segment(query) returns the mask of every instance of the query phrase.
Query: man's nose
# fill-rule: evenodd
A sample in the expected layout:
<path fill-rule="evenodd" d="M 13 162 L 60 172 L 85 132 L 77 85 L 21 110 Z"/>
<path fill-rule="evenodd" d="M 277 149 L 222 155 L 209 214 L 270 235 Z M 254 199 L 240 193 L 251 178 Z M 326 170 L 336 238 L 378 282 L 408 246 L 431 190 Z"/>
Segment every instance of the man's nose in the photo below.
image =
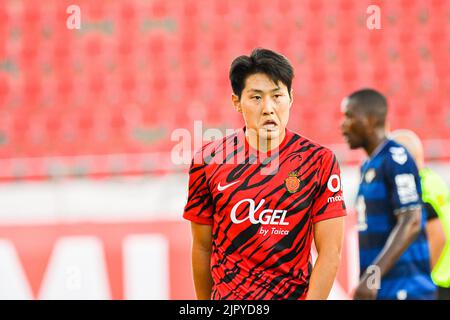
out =
<path fill-rule="evenodd" d="M 263 114 L 273 114 L 274 112 L 274 103 L 271 98 L 265 98 L 263 102 Z"/>
<path fill-rule="evenodd" d="M 340 126 L 341 131 L 344 131 L 345 130 L 347 126 L 347 122 L 346 119 L 343 119 L 342 121 L 341 119 Z"/>

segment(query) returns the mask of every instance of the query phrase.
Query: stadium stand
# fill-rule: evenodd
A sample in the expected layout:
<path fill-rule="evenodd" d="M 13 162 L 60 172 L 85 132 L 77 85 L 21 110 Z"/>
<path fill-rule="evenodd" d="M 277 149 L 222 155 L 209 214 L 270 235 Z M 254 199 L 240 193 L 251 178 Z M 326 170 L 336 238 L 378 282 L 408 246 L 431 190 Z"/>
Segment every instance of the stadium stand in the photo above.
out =
<path fill-rule="evenodd" d="M 368 30 L 366 26 L 366 9 L 371 1 L 275 0 L 168 1 L 164 0 L 142 1 L 78 1 L 82 14 L 81 30 L 68 30 L 66 25 L 68 1 L 19 2 L 5 0 L 8 5 L 0 6 L 0 179 L 51 177 L 56 172 L 73 174 L 136 173 L 151 170 L 177 170 L 165 157 L 175 143 L 170 140 L 170 134 L 176 127 L 192 130 L 193 120 L 203 120 L 205 127 L 234 128 L 242 125 L 239 115 L 234 114 L 230 102 L 231 91 L 227 76 L 230 63 L 235 56 L 249 53 L 255 46 L 265 46 L 284 53 L 295 66 L 294 99 L 290 127 L 319 142 L 333 147 L 343 162 L 357 162 L 355 156 L 349 153 L 339 133 L 340 101 L 347 93 L 364 86 L 373 86 L 387 94 L 391 107 L 389 116 L 392 128 L 409 128 L 418 133 L 425 142 L 426 153 L 430 159 L 449 159 L 448 142 L 450 138 L 450 2 L 443 0 L 421 1 L 377 1 L 390 12 L 382 17 L 382 30 Z"/>

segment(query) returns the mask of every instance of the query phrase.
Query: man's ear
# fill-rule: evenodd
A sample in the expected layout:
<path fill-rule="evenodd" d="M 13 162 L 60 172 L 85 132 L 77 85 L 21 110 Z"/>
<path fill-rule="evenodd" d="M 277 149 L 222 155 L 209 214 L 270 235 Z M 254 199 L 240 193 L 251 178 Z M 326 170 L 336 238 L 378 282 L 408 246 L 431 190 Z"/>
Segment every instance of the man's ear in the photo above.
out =
<path fill-rule="evenodd" d="M 380 126 L 380 121 L 379 117 L 378 117 L 374 115 L 368 115 L 366 118 L 367 124 L 368 124 L 370 128 L 376 128 Z"/>
<path fill-rule="evenodd" d="M 233 106 L 234 106 L 236 111 L 240 113 L 242 113 L 242 110 L 240 100 L 238 96 L 234 94 L 232 94 L 232 100 Z"/>

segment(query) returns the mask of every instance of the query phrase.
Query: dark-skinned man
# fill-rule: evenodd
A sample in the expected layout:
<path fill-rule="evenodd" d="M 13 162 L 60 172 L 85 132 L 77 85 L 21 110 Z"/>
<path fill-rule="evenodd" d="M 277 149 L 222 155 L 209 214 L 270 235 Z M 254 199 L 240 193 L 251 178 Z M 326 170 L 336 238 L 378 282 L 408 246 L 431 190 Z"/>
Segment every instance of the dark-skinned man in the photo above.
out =
<path fill-rule="evenodd" d="M 360 260 L 360 280 L 354 294 L 354 299 L 436 299 L 436 288 L 430 277 L 430 257 L 425 229 L 425 213 L 422 206 L 420 178 L 417 167 L 412 157 L 405 148 L 387 137 L 386 127 L 387 101 L 383 95 L 373 89 L 364 89 L 355 92 L 344 99 L 341 106 L 344 116 L 341 128 L 346 141 L 351 149 L 363 148 L 369 157 L 361 167 L 361 177 L 356 206 L 358 217 Z"/>

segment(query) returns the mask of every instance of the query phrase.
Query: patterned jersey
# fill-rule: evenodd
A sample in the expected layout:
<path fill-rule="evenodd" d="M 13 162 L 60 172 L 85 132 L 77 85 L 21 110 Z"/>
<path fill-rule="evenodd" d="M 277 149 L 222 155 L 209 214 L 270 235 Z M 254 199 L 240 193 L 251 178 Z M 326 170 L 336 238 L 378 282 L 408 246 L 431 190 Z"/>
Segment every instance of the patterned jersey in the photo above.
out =
<path fill-rule="evenodd" d="M 417 167 L 413 159 L 407 150 L 393 140 L 386 140 L 361 167 L 361 181 L 357 201 L 360 255 L 360 266 L 361 274 L 369 267 L 384 247 L 389 236 L 397 222 L 396 215 L 410 209 L 422 206 L 421 195 L 421 185 Z M 382 277 L 380 290 L 378 292 L 378 299 L 433 299 L 436 289 L 430 277 L 430 258 L 427 238 L 425 233 L 426 213 L 422 209 L 422 224 L 420 233 L 413 243 L 409 246 L 389 272 Z"/>
<path fill-rule="evenodd" d="M 211 299 L 304 299 L 307 293 L 310 275 L 312 269 L 310 252 L 313 238 L 313 224 L 323 220 L 346 215 L 342 192 L 339 164 L 331 151 L 287 129 L 285 137 L 278 148 L 265 154 L 259 153 L 247 144 L 245 127 L 221 139 L 205 145 L 194 157 L 189 174 L 189 194 L 183 218 L 202 224 L 212 225 L 212 239 L 211 272 L 214 284 Z"/>

